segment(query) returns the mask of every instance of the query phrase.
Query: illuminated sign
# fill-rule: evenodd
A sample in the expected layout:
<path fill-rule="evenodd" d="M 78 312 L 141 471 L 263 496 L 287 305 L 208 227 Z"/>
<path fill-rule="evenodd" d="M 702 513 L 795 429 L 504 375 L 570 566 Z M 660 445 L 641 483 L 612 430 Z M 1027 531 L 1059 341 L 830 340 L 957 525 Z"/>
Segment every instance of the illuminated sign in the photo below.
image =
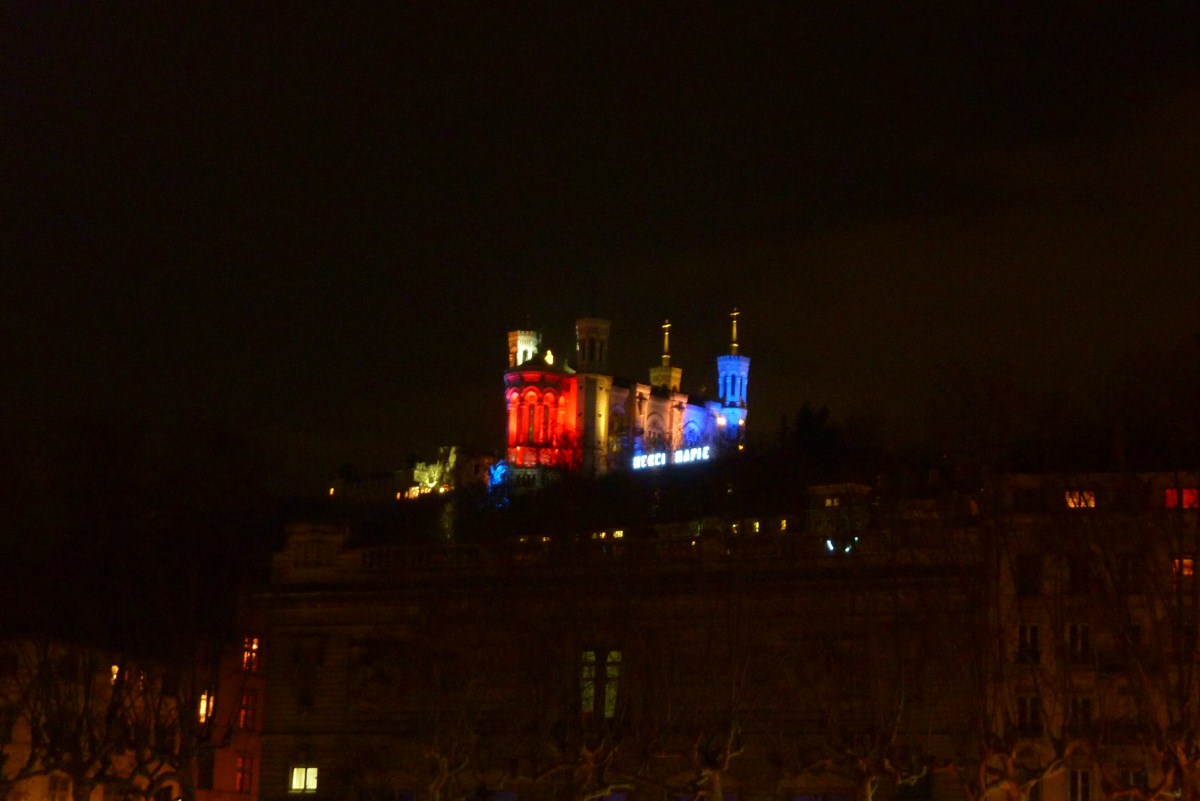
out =
<path fill-rule="evenodd" d="M 671 455 L 671 463 L 677 464 L 688 463 L 696 461 L 705 461 L 710 459 L 710 446 L 693 447 L 675 450 Z M 668 462 L 668 454 L 664 452 L 634 456 L 632 463 L 632 469 L 640 469 L 665 466 Z"/>

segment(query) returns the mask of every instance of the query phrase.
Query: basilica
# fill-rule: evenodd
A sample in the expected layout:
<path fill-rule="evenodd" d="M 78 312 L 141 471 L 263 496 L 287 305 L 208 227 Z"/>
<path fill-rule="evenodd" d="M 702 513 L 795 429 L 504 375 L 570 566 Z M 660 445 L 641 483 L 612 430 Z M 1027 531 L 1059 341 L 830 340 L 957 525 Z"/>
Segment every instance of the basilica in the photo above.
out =
<path fill-rule="evenodd" d="M 718 393 L 715 399 L 681 391 L 681 368 L 670 365 L 670 322 L 663 322 L 662 362 L 650 368 L 647 382 L 614 376 L 608 369 L 610 320 L 586 317 L 576 321 L 574 364 L 559 364 L 551 352 L 542 350 L 540 331 L 515 329 L 508 334 L 508 369 L 504 376 L 507 411 L 506 459 L 497 470 L 497 479 L 514 484 L 536 486 L 564 473 L 595 477 L 616 471 L 666 468 L 720 457 L 743 449 L 746 428 L 749 357 L 740 354 L 737 336 L 738 310 L 730 314 L 731 337 L 729 353 L 717 357 Z"/>

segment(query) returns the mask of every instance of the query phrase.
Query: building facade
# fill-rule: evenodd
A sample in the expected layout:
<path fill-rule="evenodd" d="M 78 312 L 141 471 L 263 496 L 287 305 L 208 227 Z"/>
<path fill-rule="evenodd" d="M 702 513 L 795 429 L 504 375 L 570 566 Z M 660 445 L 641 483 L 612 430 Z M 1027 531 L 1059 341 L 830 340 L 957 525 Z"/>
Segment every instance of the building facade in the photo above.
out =
<path fill-rule="evenodd" d="M 615 376 L 609 370 L 610 321 L 593 317 L 577 320 L 574 364 L 558 361 L 551 352 L 542 352 L 540 332 L 517 329 L 508 333 L 509 356 L 505 382 L 506 420 L 506 453 L 504 479 L 515 485 L 541 485 L 549 475 L 569 473 L 593 477 L 620 470 L 652 469 L 670 464 L 709 460 L 739 450 L 744 442 L 747 413 L 749 358 L 739 353 L 737 334 L 738 311 L 731 313 L 731 352 L 717 359 L 719 396 L 707 398 L 681 391 L 681 369 L 670 362 L 670 322 L 663 323 L 662 362 L 650 369 L 647 383 Z"/>
<path fill-rule="evenodd" d="M 275 560 L 271 588 L 262 598 L 272 662 L 271 701 L 263 745 L 262 795 L 280 801 L 298 794 L 341 799 L 626 799 L 738 801 L 1038 800 L 1196 799 L 1200 769 L 1200 595 L 1193 570 L 1200 547 L 1200 478 L 1194 474 L 1150 475 L 1013 475 L 987 479 L 971 490 L 906 495 L 854 484 L 809 487 L 803 504 L 780 513 L 670 520 L 637 529 L 575 530 L 564 520 L 560 536 L 419 547 L 359 540 L 351 526 L 297 526 Z"/>

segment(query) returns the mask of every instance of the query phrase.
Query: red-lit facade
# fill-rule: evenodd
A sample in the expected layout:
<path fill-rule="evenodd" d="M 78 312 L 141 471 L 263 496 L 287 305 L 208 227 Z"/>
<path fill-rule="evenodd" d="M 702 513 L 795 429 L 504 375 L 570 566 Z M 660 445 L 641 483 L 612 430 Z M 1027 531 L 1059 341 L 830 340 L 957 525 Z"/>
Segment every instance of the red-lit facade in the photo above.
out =
<path fill-rule="evenodd" d="M 510 370 L 505 376 L 507 408 L 507 461 L 513 467 L 553 467 L 571 470 L 578 469 L 582 460 L 578 427 L 578 375 L 541 364 L 535 369 Z"/>
<path fill-rule="evenodd" d="M 541 333 L 531 330 L 510 330 L 508 369 L 505 374 L 507 481 L 520 485 L 538 485 L 548 474 L 569 472 L 598 477 L 614 470 L 637 469 L 702 460 L 741 450 L 745 429 L 749 358 L 738 354 L 735 310 L 732 319 L 731 353 L 717 358 L 719 396 L 713 399 L 680 391 L 681 369 L 669 362 L 669 322 L 663 323 L 663 361 L 649 370 L 649 383 L 614 376 L 608 369 L 609 320 L 594 318 L 577 319 L 574 356 L 570 365 L 542 349 Z"/>

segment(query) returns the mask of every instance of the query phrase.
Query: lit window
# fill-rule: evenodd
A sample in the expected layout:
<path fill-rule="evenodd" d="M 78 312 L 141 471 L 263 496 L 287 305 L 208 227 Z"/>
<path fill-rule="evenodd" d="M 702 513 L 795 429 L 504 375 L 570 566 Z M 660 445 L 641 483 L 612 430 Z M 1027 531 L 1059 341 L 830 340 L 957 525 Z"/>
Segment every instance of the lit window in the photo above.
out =
<path fill-rule="evenodd" d="M 756 520 L 752 524 L 753 533 L 759 533 L 760 529 L 760 522 Z"/>
<path fill-rule="evenodd" d="M 256 693 L 251 690 L 246 690 L 241 696 L 238 713 L 238 728 L 242 730 L 250 730 L 254 728 L 256 700 Z"/>
<path fill-rule="evenodd" d="M 1065 492 L 1065 500 L 1067 508 L 1075 509 L 1084 508 L 1095 508 L 1095 496 L 1094 491 L 1088 490 L 1070 490 Z"/>
<path fill-rule="evenodd" d="M 236 793 L 248 794 L 252 792 L 253 764 L 253 756 L 249 754 L 239 754 L 236 759 L 235 786 Z M 315 788 L 315 772 L 314 774 L 314 790 Z M 295 781 L 295 777 L 293 775 L 293 785 Z"/>
<path fill-rule="evenodd" d="M 786 517 L 785 519 L 781 519 L 780 524 L 780 531 L 782 532 L 787 530 L 787 522 Z"/>
<path fill-rule="evenodd" d="M 623 530 L 615 530 L 612 535 L 614 539 L 619 539 L 623 538 L 624 534 Z"/>
<path fill-rule="evenodd" d="M 1200 491 L 1196 488 L 1186 488 L 1180 489 L 1170 488 L 1165 490 L 1165 507 L 1169 509 L 1181 508 L 1184 509 L 1195 509 L 1200 508 Z"/>
<path fill-rule="evenodd" d="M 120 672 L 120 666 L 116 664 L 112 664 L 110 669 L 111 673 L 111 683 L 115 685 L 118 679 Z"/>
<path fill-rule="evenodd" d="M 1194 557 L 1190 554 L 1175 556 L 1172 561 L 1172 572 L 1174 580 L 1187 579 L 1191 579 L 1194 575 Z"/>
<path fill-rule="evenodd" d="M 581 710 L 585 715 L 601 716 L 607 720 L 615 717 L 617 702 L 621 660 L 621 651 L 588 650 L 583 653 L 580 676 Z"/>
<path fill-rule="evenodd" d="M 258 637 L 245 637 L 243 643 L 243 650 L 242 667 L 245 672 L 257 672 L 259 665 L 259 658 L 260 642 Z"/>
<path fill-rule="evenodd" d="M 205 691 L 200 696 L 198 704 L 198 721 L 202 724 L 208 721 L 211 716 L 215 713 L 215 697 L 211 692 Z"/>
<path fill-rule="evenodd" d="M 824 504 L 826 508 L 836 507 L 840 506 L 840 498 L 826 498 Z"/>
<path fill-rule="evenodd" d="M 317 791 L 318 768 L 314 766 L 294 766 L 291 771 L 291 777 L 289 791 L 293 793 L 312 793 Z"/>

